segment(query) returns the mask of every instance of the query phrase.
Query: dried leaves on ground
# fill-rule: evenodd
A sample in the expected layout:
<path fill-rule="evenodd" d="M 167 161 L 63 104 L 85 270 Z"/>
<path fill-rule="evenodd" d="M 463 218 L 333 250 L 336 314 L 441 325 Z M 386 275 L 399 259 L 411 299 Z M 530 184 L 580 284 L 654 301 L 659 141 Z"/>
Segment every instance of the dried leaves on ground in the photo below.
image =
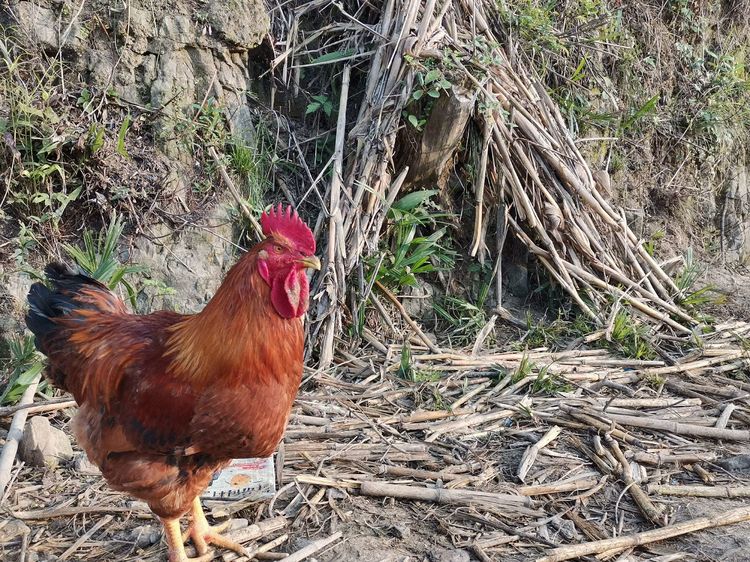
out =
<path fill-rule="evenodd" d="M 237 518 L 233 534 L 261 559 L 278 559 L 284 553 L 321 560 L 382 560 L 382 549 L 393 549 L 395 560 L 428 560 L 429 553 L 440 547 L 467 551 L 476 560 L 532 560 L 603 559 L 656 560 L 695 559 L 732 559 L 732 542 L 703 542 L 707 529 L 732 524 L 724 534 L 740 542 L 750 511 L 741 499 L 750 496 L 750 386 L 736 377 L 749 366 L 742 344 L 750 324 L 734 322 L 720 325 L 706 337 L 704 347 L 675 363 L 621 359 L 599 349 L 470 352 L 455 350 L 436 352 L 414 344 L 408 366 L 402 359 L 400 343 L 338 354 L 335 369 L 307 372 L 279 454 L 281 488 L 270 502 L 206 502 L 215 519 Z M 66 468 L 49 471 L 17 465 L 3 504 L 8 517 L 2 525 L 4 558 L 24 551 L 41 559 L 110 560 L 159 560 L 163 555 L 158 526 L 144 504 L 109 490 L 99 476 L 84 476 Z M 56 424 L 66 427 L 71 411 L 47 412 Z M 223 560 L 236 559 L 220 551 Z"/>

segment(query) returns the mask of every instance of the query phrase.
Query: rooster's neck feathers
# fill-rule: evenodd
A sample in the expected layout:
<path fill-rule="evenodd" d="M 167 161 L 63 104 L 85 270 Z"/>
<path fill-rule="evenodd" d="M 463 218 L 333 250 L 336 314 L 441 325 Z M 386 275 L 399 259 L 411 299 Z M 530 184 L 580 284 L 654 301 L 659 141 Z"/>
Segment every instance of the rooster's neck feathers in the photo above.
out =
<path fill-rule="evenodd" d="M 229 272 L 213 298 L 200 313 L 190 316 L 175 325 L 167 342 L 166 354 L 171 360 L 171 367 L 176 375 L 198 382 L 202 381 L 209 383 L 217 378 L 240 376 L 248 369 L 253 369 L 248 363 L 252 357 L 265 356 L 272 364 L 274 356 L 288 356 L 278 348 L 289 346 L 302 349 L 303 332 L 301 319 L 283 319 L 274 311 L 270 296 L 270 288 L 258 272 L 256 251 L 245 255 Z"/>

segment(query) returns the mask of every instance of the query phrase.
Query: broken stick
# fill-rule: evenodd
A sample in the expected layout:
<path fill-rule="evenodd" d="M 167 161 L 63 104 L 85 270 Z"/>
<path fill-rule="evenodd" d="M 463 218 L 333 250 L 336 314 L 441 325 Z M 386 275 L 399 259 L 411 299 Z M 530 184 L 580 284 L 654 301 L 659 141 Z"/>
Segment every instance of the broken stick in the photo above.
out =
<path fill-rule="evenodd" d="M 700 517 L 657 529 L 620 537 L 561 547 L 553 549 L 544 556 L 536 560 L 536 562 L 558 562 L 593 554 L 653 543 L 693 532 L 742 522 L 750 520 L 750 507 L 742 507 L 719 514 L 714 517 Z"/>
<path fill-rule="evenodd" d="M 299 562 L 319 551 L 336 541 L 342 538 L 343 534 L 340 530 L 332 535 L 323 539 L 316 540 L 303 548 L 294 553 L 291 554 L 283 559 L 288 562 Z"/>

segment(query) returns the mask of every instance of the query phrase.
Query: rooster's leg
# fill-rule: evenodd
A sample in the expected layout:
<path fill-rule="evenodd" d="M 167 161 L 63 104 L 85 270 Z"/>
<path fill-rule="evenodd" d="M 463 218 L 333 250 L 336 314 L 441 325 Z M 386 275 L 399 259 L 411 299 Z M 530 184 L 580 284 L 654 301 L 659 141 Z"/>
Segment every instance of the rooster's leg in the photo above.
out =
<path fill-rule="evenodd" d="M 162 518 L 161 520 L 164 527 L 166 541 L 168 546 L 168 558 L 169 562 L 208 562 L 213 559 L 213 553 L 202 552 L 200 557 L 192 558 L 188 558 L 186 554 L 180 528 L 179 518 Z"/>
<path fill-rule="evenodd" d="M 187 530 L 182 536 L 183 543 L 191 537 L 198 553 L 203 554 L 208 551 L 208 543 L 234 551 L 241 555 L 246 556 L 246 551 L 242 545 L 219 534 L 229 525 L 229 521 L 217 526 L 211 527 L 205 517 L 199 498 L 196 498 L 193 503 L 191 511 L 192 515 L 192 520 Z"/>

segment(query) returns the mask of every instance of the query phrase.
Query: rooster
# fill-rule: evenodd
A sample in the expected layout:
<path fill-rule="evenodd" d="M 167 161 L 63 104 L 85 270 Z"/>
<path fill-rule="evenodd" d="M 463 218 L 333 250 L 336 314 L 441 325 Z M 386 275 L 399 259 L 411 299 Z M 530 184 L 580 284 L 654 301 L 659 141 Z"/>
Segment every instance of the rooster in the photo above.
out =
<path fill-rule="evenodd" d="M 58 387 L 71 392 L 80 406 L 72 427 L 78 442 L 112 487 L 144 500 L 163 523 L 170 562 L 210 560 L 209 543 L 243 553 L 243 547 L 220 534 L 222 527 L 209 527 L 198 498 L 215 473 L 235 458 L 271 456 L 281 438 L 300 383 L 303 367 L 303 316 L 308 306 L 309 288 L 306 269 L 320 269 L 313 234 L 295 212 L 280 205 L 260 217 L 265 240 L 253 247 L 232 267 L 213 298 L 200 313 L 189 316 L 165 310 L 146 315 L 130 314 L 122 300 L 97 281 L 56 263 L 44 269 L 51 288 L 39 282 L 31 286 L 26 324 L 35 335 L 37 348 L 48 357 L 47 377 Z M 188 559 L 183 543 L 191 537 L 199 557 Z M 192 520 L 184 536 L 181 532 L 180 518 L 190 510 Z"/>

